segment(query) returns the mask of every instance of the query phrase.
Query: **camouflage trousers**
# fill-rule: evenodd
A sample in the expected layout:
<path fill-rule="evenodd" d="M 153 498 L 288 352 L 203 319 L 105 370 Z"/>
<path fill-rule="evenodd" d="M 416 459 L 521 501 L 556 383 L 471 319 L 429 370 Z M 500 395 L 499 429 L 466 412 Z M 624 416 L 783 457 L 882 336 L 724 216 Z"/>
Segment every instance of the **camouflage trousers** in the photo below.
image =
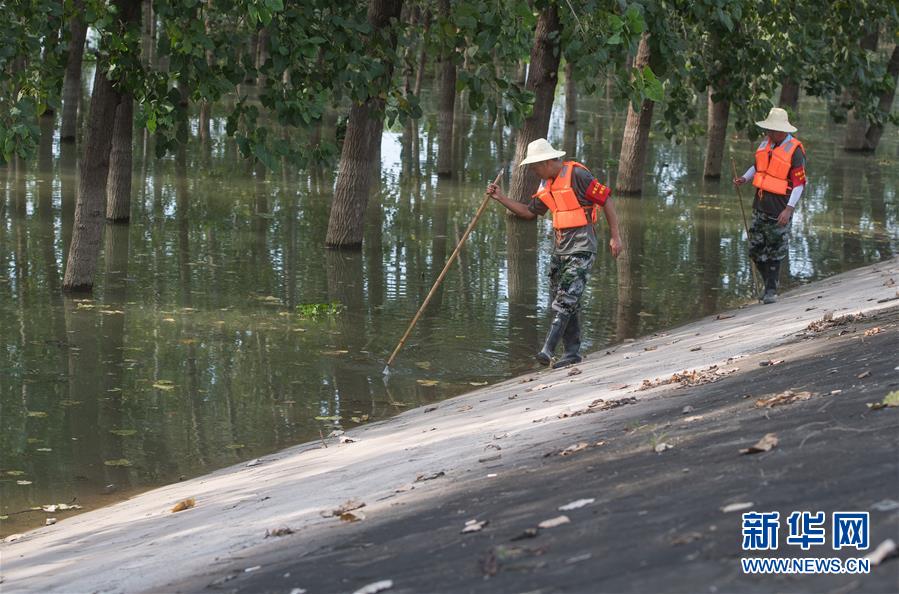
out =
<path fill-rule="evenodd" d="M 777 223 L 777 219 L 757 210 L 753 210 L 752 220 L 749 231 L 750 253 L 751 259 L 756 262 L 777 261 L 784 259 L 788 253 L 790 229 L 790 223 L 782 227 Z"/>
<path fill-rule="evenodd" d="M 595 260 L 596 254 L 587 252 L 583 252 L 570 255 L 552 255 L 549 273 L 550 278 L 551 304 L 552 310 L 573 314 L 579 311 L 581 297 L 585 289 L 589 272 Z"/>

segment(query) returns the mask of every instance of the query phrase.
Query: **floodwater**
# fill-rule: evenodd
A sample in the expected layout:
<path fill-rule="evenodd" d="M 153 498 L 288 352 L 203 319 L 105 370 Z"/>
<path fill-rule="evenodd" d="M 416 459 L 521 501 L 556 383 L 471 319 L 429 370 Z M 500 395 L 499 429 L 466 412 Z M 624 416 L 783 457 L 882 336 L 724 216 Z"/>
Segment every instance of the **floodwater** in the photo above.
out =
<path fill-rule="evenodd" d="M 536 368 L 532 358 L 547 327 L 549 224 L 512 221 L 495 203 L 488 209 L 384 382 L 383 365 L 481 201 L 485 185 L 512 156 L 515 136 L 464 109 L 458 123 L 456 155 L 462 172 L 451 181 L 435 177 L 436 122 L 420 121 L 417 166 L 399 128 L 382 136 L 380 189 L 370 201 L 362 252 L 339 252 L 323 249 L 334 171 L 280 171 L 261 175 L 238 160 L 235 145 L 223 137 L 224 119 L 214 119 L 211 143 L 193 138 L 185 152 L 156 161 L 151 138 L 136 137 L 132 225 L 107 227 L 95 291 L 90 299 L 66 298 L 60 292 L 75 195 L 75 148 L 59 144 L 52 122 L 47 120 L 40 155 L 20 173 L 0 166 L 0 337 L 0 490 L 4 535 L 74 513 L 35 511 L 35 507 L 62 503 L 94 508 L 156 486 L 197 475 L 453 395 Z M 657 135 L 652 138 L 643 198 L 616 198 L 626 250 L 616 263 L 605 250 L 598 258 L 587 291 L 583 326 L 587 352 L 659 331 L 750 300 L 754 293 L 739 202 L 731 184 L 701 179 L 704 139 L 677 145 Z M 876 155 L 850 155 L 839 148 L 843 127 L 826 123 L 824 103 L 805 101 L 798 124 L 809 155 L 809 185 L 795 218 L 785 285 L 794 286 L 892 256 L 899 248 L 897 130 L 889 128 Z M 612 183 L 623 124 L 622 112 L 599 98 L 581 98 L 578 129 L 564 130 L 561 94 L 551 124 L 550 141 L 568 147 L 603 180 Z M 730 155 L 736 156 L 741 173 L 749 164 L 754 144 L 732 131 L 725 159 L 725 180 L 730 177 Z M 601 242 L 609 239 L 605 221 L 601 223 Z"/>

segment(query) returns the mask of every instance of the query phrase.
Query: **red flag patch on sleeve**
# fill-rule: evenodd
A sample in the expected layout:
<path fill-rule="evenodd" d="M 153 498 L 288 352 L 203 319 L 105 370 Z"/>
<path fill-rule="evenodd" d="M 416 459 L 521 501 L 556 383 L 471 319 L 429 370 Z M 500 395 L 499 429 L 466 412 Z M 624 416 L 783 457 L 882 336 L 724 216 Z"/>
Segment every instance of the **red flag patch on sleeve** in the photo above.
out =
<path fill-rule="evenodd" d="M 604 205 L 611 193 L 611 188 L 605 186 L 594 179 L 590 184 L 587 189 L 585 198 L 590 201 L 600 206 Z"/>
<path fill-rule="evenodd" d="M 793 168 L 790 172 L 790 181 L 793 187 L 797 187 L 806 184 L 806 176 L 804 166 Z"/>

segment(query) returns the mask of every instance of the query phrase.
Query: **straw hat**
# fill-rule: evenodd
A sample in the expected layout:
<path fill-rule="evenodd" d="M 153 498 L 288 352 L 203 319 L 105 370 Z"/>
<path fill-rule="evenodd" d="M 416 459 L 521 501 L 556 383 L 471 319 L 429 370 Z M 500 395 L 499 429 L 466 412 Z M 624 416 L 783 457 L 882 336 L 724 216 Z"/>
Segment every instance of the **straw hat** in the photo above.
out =
<path fill-rule="evenodd" d="M 756 122 L 756 125 L 766 130 L 780 131 L 782 132 L 793 133 L 797 131 L 797 128 L 790 124 L 787 113 L 783 108 L 773 107 L 765 120 Z"/>
<path fill-rule="evenodd" d="M 565 155 L 565 151 L 561 151 L 554 149 L 550 143 L 544 138 L 540 138 L 529 143 L 525 159 L 518 165 L 520 166 L 549 160 L 559 158 Z"/>

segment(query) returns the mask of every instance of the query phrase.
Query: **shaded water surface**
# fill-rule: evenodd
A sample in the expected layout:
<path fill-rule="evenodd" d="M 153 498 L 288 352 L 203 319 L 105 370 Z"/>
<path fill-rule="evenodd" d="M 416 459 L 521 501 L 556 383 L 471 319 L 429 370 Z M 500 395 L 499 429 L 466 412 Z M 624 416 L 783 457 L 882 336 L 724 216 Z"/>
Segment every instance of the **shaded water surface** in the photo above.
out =
<path fill-rule="evenodd" d="M 0 167 L 0 332 L 4 349 L 0 353 L 0 490 L 4 535 L 66 514 L 29 511 L 34 506 L 74 502 L 89 508 L 327 434 L 526 372 L 547 324 L 549 225 L 512 221 L 494 204 L 485 215 L 397 361 L 388 384 L 381 380 L 385 360 L 429 289 L 481 199 L 484 186 L 511 157 L 515 137 L 466 112 L 457 127 L 461 174 L 450 181 L 434 176 L 436 127 L 422 120 L 416 151 L 399 130 L 383 134 L 380 190 L 369 203 L 363 251 L 345 253 L 323 249 L 334 171 L 260 173 L 238 161 L 236 148 L 221 136 L 223 121 L 214 121 L 212 143 L 193 141 L 187 151 L 162 160 L 141 158 L 153 152 L 152 140 L 136 136 L 133 220 L 130 226 L 106 226 L 97 286 L 91 298 L 67 298 L 60 291 L 75 199 L 75 148 L 57 143 L 49 120 L 39 158 L 19 166 Z M 643 198 L 616 198 L 626 252 L 614 263 L 605 250 L 598 258 L 586 299 L 584 326 L 587 351 L 662 330 L 751 299 L 753 292 L 739 205 L 730 183 L 702 181 L 702 139 L 679 146 L 656 136 L 652 143 Z M 837 145 L 843 128 L 826 124 L 823 104 L 809 102 L 799 124 L 808 151 L 810 186 L 795 218 L 786 285 L 807 282 L 892 256 L 899 247 L 896 130 L 889 129 L 876 157 L 844 154 Z M 571 148 L 601 179 L 611 182 L 623 124 L 604 102 L 584 98 L 578 130 L 563 130 L 559 100 L 550 139 Z M 732 134 L 728 149 L 744 171 L 755 145 Z"/>

